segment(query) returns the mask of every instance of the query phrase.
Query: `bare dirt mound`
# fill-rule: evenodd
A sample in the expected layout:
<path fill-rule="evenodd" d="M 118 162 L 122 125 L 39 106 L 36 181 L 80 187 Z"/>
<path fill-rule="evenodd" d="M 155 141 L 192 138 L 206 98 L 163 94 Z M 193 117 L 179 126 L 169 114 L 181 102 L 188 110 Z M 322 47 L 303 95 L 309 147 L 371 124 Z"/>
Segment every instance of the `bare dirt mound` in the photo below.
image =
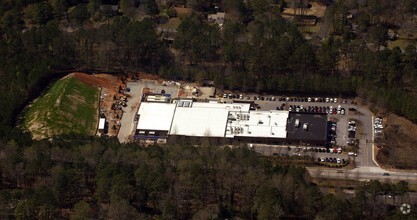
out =
<path fill-rule="evenodd" d="M 161 79 L 157 74 L 153 74 L 141 72 L 136 72 L 136 75 L 141 79 L 157 80 L 161 80 Z"/>
<path fill-rule="evenodd" d="M 105 88 L 111 87 L 111 82 L 108 78 L 103 75 L 91 75 L 79 72 L 75 72 L 68 75 L 67 77 L 73 77 L 80 81 L 81 82 L 90 86 L 96 86 L 107 87 Z"/>

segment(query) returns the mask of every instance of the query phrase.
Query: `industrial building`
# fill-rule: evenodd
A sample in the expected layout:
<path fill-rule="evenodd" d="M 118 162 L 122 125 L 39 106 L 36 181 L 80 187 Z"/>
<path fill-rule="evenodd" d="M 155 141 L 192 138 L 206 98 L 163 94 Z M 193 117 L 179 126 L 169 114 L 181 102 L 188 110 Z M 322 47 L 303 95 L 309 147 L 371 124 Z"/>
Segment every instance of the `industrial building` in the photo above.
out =
<path fill-rule="evenodd" d="M 291 112 L 288 118 L 286 128 L 287 133 L 287 137 L 286 137 L 289 142 L 295 142 L 301 144 L 325 144 L 327 139 L 328 134 L 327 121 L 327 113 L 316 113 L 312 114 L 308 113 Z"/>
<path fill-rule="evenodd" d="M 191 137 L 202 137 L 219 138 L 254 142 L 287 143 L 325 145 L 327 134 L 327 115 L 322 114 L 302 113 L 294 113 L 281 110 L 259 111 L 250 111 L 250 103 L 226 103 L 196 102 L 191 99 L 181 99 L 170 102 L 142 102 L 137 115 L 138 121 L 135 135 L 135 139 L 155 140 L 156 141 L 174 136 Z"/>

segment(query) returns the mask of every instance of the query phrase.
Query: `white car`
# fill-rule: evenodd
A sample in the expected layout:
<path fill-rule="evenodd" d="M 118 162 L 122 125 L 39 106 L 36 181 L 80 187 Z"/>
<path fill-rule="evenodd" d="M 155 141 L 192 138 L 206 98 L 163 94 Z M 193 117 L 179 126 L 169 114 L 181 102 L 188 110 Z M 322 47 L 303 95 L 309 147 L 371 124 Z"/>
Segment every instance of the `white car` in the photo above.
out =
<path fill-rule="evenodd" d="M 338 99 L 336 98 L 334 98 L 334 103 L 337 103 L 338 101 Z"/>

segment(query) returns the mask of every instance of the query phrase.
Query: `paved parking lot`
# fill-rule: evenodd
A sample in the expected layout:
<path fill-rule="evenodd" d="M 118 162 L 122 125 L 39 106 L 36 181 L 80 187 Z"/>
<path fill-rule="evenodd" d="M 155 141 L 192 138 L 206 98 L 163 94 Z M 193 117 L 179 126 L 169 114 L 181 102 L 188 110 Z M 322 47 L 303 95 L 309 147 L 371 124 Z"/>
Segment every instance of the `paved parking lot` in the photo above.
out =
<path fill-rule="evenodd" d="M 267 156 L 275 155 L 280 156 L 303 156 L 307 155 L 312 157 L 315 158 L 338 158 L 348 160 L 348 158 L 347 154 L 329 153 L 310 151 L 306 149 L 306 147 L 297 146 L 277 145 L 256 144 L 252 144 L 252 149 L 261 154 Z"/>
<path fill-rule="evenodd" d="M 268 100 L 254 100 L 254 96 L 259 96 L 255 94 L 245 94 L 242 100 L 253 101 L 260 106 L 260 110 L 273 110 L 285 104 L 284 110 L 288 110 L 288 106 L 292 105 L 301 106 L 302 104 L 304 108 L 310 106 L 327 107 L 331 106 L 336 109 L 339 105 L 346 110 L 344 115 L 336 114 L 329 114 L 329 118 L 334 118 L 337 123 L 336 144 L 339 146 L 347 146 L 348 136 L 348 131 L 347 131 L 349 119 L 354 119 L 357 123 L 357 128 L 356 137 L 359 141 L 359 150 L 358 155 L 355 159 L 357 166 L 375 167 L 376 165 L 373 160 L 372 152 L 373 132 L 373 114 L 367 108 L 351 104 L 352 100 L 348 99 L 345 104 L 342 99 L 338 99 L 338 103 L 330 102 L 313 102 L 279 101 L 279 97 L 275 97 L 275 101 Z M 326 153 L 322 155 L 316 152 L 315 157 L 329 157 Z M 345 152 L 339 157 L 343 158 L 347 158 L 347 152 Z M 224 101 L 228 102 L 232 102 L 234 99 L 225 98 Z M 266 151 L 271 152 L 276 152 L 273 150 L 266 148 Z M 354 108 L 356 111 L 350 111 L 349 108 Z M 248 95 L 251 99 L 246 99 Z"/>
<path fill-rule="evenodd" d="M 285 104 L 284 110 L 288 110 L 288 107 L 292 105 L 301 106 L 308 109 L 308 106 L 329 107 L 337 108 L 339 105 L 346 110 L 344 115 L 336 114 L 329 114 L 329 118 L 334 118 L 337 123 L 337 136 L 336 141 L 338 146 L 347 146 L 347 124 L 349 119 L 354 119 L 358 122 L 358 128 L 359 134 L 357 134 L 360 148 L 356 162 L 358 166 L 376 166 L 372 159 L 373 124 L 372 113 L 366 108 L 351 104 L 352 100 L 347 100 L 344 104 L 343 99 L 339 99 L 338 102 L 319 102 L 297 101 L 279 101 L 279 97 L 275 97 L 275 101 L 269 100 L 254 100 L 254 96 L 259 96 L 255 94 L 244 94 L 242 99 L 237 98 L 237 100 L 253 101 L 260 106 L 260 110 L 275 110 Z M 297 146 L 292 146 L 291 150 L 288 150 L 288 146 L 266 146 L 255 149 L 265 155 L 281 154 L 292 155 L 302 155 L 307 154 L 316 157 L 334 157 L 344 159 L 348 159 L 347 152 L 340 154 L 336 154 L 313 152 L 304 152 L 303 149 L 299 150 L 296 149 Z M 126 110 L 121 122 L 122 124 L 118 137 L 121 142 L 126 142 L 133 133 L 135 124 L 134 121 L 138 106 L 133 103 L 139 103 L 139 98 L 133 95 L 129 102 L 129 106 L 123 109 Z M 172 84 L 159 84 L 155 81 L 151 80 L 133 82 L 127 86 L 131 87 L 131 91 L 137 93 L 140 97 L 140 92 L 144 88 L 149 88 L 152 92 L 159 93 L 164 89 L 166 94 L 170 94 L 175 99 L 178 94 L 178 85 Z M 223 98 L 224 102 L 233 102 L 233 99 Z M 350 107 L 356 109 L 355 111 L 349 111 Z M 273 97 L 268 95 L 268 98 Z"/>

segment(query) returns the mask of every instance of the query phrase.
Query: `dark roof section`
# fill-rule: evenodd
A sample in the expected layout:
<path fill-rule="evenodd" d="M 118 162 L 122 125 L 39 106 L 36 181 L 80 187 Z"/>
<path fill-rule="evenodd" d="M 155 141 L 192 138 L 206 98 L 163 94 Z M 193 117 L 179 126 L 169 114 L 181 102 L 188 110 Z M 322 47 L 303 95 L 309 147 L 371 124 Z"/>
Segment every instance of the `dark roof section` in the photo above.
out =
<path fill-rule="evenodd" d="M 287 139 L 292 141 L 296 141 L 325 144 L 327 139 L 327 114 L 313 113 L 290 112 L 287 122 Z M 298 127 L 296 122 L 298 118 Z"/>

